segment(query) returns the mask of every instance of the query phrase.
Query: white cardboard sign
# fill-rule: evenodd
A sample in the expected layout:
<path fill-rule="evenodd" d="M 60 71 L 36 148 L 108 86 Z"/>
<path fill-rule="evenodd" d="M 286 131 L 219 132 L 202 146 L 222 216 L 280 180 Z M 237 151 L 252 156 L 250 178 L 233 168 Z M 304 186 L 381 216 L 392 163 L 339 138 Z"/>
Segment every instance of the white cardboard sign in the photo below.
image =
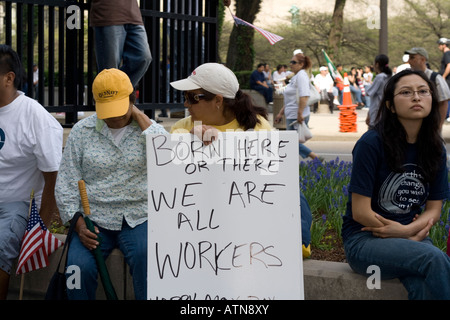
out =
<path fill-rule="evenodd" d="M 148 197 L 148 299 L 190 299 L 195 300 L 224 299 L 304 299 L 303 282 L 300 206 L 298 168 L 298 145 L 296 132 L 249 132 L 221 133 L 219 139 L 207 147 L 198 138 L 191 134 L 147 135 Z"/>

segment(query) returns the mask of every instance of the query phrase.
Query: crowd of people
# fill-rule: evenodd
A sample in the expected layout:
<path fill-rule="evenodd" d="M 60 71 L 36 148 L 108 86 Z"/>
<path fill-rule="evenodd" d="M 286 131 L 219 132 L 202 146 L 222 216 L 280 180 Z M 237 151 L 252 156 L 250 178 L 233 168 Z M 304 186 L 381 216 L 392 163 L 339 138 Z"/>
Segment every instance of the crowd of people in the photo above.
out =
<path fill-rule="evenodd" d="M 190 115 L 176 122 L 169 132 L 136 107 L 136 87 L 152 60 L 137 3 L 129 7 L 128 0 L 120 1 L 123 10 L 113 9 L 105 0 L 92 0 L 92 22 L 95 31 L 98 71 L 92 87 L 96 113 L 74 124 L 63 150 L 63 131 L 59 123 L 37 102 L 19 91 L 23 68 L 17 53 L 5 44 L 0 46 L 0 201 L 0 300 L 7 297 L 10 272 L 18 254 L 27 223 L 30 193 L 33 189 L 41 218 L 47 226 L 57 211 L 63 222 L 75 223 L 75 230 L 68 256 L 68 262 L 81 268 L 81 289 L 68 290 L 69 299 L 95 299 L 98 269 L 91 251 L 99 246 L 106 258 L 115 247 L 121 250 L 130 269 L 136 299 L 147 299 L 147 179 L 145 135 L 184 132 L 199 135 L 207 143 L 204 132 L 235 130 L 273 130 L 265 107 L 255 105 L 250 96 L 241 90 L 235 74 L 223 64 L 206 63 L 197 67 L 189 77 L 171 82 L 171 87 L 184 92 L 184 104 Z M 353 166 L 348 204 L 343 223 L 342 232 L 347 259 L 352 269 L 365 275 L 367 267 L 374 264 L 380 266 L 383 278 L 399 278 L 406 288 L 411 299 L 450 299 L 450 257 L 432 245 L 428 236 L 430 229 L 439 219 L 443 201 L 449 197 L 448 172 L 446 165 L 446 153 L 441 134 L 443 121 L 448 115 L 450 96 L 450 60 L 449 39 L 442 38 L 437 42 L 443 55 L 440 73 L 428 69 L 428 52 L 419 46 L 405 51 L 410 68 L 394 74 L 389 64 L 389 58 L 382 54 L 376 56 L 373 65 L 360 68 L 352 67 L 348 73 L 350 89 L 358 106 L 369 108 L 367 120 L 369 130 L 358 140 L 353 151 Z M 293 52 L 289 65 L 280 64 L 273 73 L 268 64 L 260 63 L 250 77 L 250 87 L 264 95 L 266 103 L 272 103 L 274 91 L 284 95 L 284 105 L 274 117 L 275 123 L 285 116 L 288 130 L 296 130 L 299 124 L 309 122 L 312 107 L 309 103 L 311 82 L 327 103 L 330 111 L 342 103 L 342 83 L 330 76 L 327 67 L 321 66 L 317 75 L 311 79 L 312 60 L 298 49 Z M 75 213 L 83 210 L 76 183 L 84 179 L 91 203 L 91 218 L 95 225 L 94 231 L 88 229 L 84 220 L 71 221 Z M 321 159 L 303 143 L 299 143 L 299 153 L 304 158 Z M 122 35 L 123 43 L 111 33 Z M 200 128 L 193 126 L 198 120 L 202 123 Z M 342 65 L 337 65 L 338 72 L 342 72 Z"/>

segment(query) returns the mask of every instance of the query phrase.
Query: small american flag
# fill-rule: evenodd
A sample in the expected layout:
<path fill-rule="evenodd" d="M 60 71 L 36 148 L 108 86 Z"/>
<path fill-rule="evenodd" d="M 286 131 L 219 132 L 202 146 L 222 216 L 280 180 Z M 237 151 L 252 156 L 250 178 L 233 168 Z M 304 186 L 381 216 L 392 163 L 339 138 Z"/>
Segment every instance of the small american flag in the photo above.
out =
<path fill-rule="evenodd" d="M 30 216 L 23 239 L 19 257 L 19 260 L 16 273 L 17 275 L 35 270 L 46 267 L 48 264 L 48 256 L 61 246 L 63 243 L 49 232 L 39 215 L 35 202 L 34 197 L 32 200 Z"/>
<path fill-rule="evenodd" d="M 277 35 L 270 32 L 266 31 L 247 22 L 231 14 L 236 24 L 242 25 L 249 26 L 252 28 L 253 28 L 259 32 L 269 41 L 271 45 L 273 45 L 277 42 L 284 39 L 283 37 Z"/>

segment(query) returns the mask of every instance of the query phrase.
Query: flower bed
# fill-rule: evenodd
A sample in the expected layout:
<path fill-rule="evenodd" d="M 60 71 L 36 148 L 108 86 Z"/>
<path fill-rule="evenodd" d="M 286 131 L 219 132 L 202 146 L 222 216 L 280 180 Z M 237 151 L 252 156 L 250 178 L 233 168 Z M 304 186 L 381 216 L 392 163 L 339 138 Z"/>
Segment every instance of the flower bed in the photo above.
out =
<path fill-rule="evenodd" d="M 348 198 L 348 187 L 350 180 L 352 166 L 351 162 L 340 161 L 337 157 L 336 160 L 322 163 L 318 160 L 302 161 L 299 166 L 300 178 L 300 188 L 308 201 L 312 212 L 313 218 L 311 230 L 311 238 L 312 258 L 320 260 L 340 261 L 344 261 L 345 257 L 342 246 L 341 230 L 342 224 L 342 218 L 346 211 L 346 206 Z M 449 232 L 449 226 L 450 200 L 444 201 L 440 221 L 434 225 L 430 231 L 430 237 L 436 246 L 445 252 L 447 247 L 447 240 Z"/>

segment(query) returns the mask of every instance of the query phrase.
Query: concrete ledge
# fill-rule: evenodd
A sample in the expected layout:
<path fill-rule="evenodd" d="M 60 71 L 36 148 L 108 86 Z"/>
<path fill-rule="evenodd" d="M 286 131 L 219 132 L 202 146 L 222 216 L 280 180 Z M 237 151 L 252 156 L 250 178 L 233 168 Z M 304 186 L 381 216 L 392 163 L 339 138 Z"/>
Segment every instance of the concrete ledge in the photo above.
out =
<path fill-rule="evenodd" d="M 305 299 L 308 300 L 403 300 L 407 299 L 407 291 L 398 279 L 386 280 L 381 281 L 381 289 L 368 289 L 366 284 L 367 278 L 354 272 L 347 263 L 312 260 L 308 259 L 303 261 Z"/>
<path fill-rule="evenodd" d="M 242 93 L 243 92 L 247 94 L 251 97 L 254 104 L 258 106 L 265 107 L 269 113 L 272 113 L 273 112 L 272 107 L 271 105 L 267 104 L 263 95 L 257 91 L 256 90 L 248 89 L 242 89 Z"/>
<path fill-rule="evenodd" d="M 368 289 L 366 284 L 367 278 L 352 271 L 348 264 L 344 263 L 305 259 L 303 263 L 305 300 L 402 300 L 407 299 L 407 292 L 398 279 L 381 281 L 381 289 Z M 49 282 L 55 271 L 63 248 L 59 249 L 49 257 L 49 266 L 29 273 L 25 274 L 24 279 L 23 300 L 40 300 L 44 299 Z M 132 279 L 122 254 L 119 250 L 113 250 L 106 262 L 115 290 L 120 300 L 134 300 L 134 295 Z M 19 296 L 21 277 L 12 273 L 10 281 L 8 299 L 17 300 Z M 97 293 L 97 299 L 102 301 L 106 299 L 100 279 Z M 55 235 L 62 240 L 66 240 L 64 235 Z"/>
<path fill-rule="evenodd" d="M 49 257 L 49 265 L 45 268 L 33 271 L 24 275 L 23 300 L 43 300 L 45 296 L 50 280 L 56 270 L 60 258 L 62 253 L 62 247 L 61 247 Z M 134 300 L 134 293 L 132 279 L 127 265 L 120 250 L 114 249 L 106 261 L 106 264 L 114 287 L 117 295 L 120 300 Z M 18 300 L 19 296 L 21 279 L 21 275 L 17 276 L 11 273 L 9 288 L 8 299 Z M 97 300 L 106 300 L 102 284 L 100 279 L 98 279 Z M 66 235 L 55 234 L 60 240 L 65 241 Z M 15 273 L 15 265 L 13 269 Z"/>

